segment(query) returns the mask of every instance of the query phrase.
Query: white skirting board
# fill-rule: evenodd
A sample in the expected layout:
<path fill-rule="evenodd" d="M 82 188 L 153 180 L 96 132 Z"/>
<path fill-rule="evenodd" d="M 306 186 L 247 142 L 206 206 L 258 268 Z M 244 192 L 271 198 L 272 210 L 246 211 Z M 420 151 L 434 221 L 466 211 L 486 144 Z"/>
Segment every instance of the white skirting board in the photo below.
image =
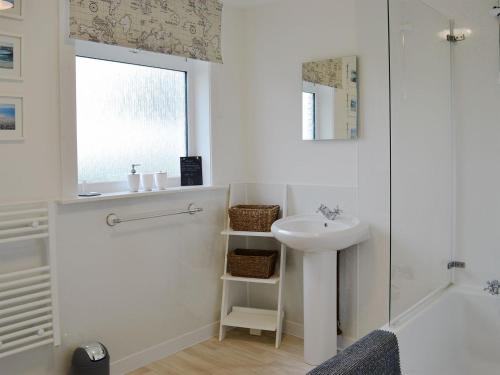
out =
<path fill-rule="evenodd" d="M 289 335 L 303 339 L 304 335 L 304 328 L 303 324 L 294 322 L 289 320 L 285 320 L 284 327 L 284 333 L 288 335 Z"/>
<path fill-rule="evenodd" d="M 191 332 L 156 345 L 111 363 L 111 375 L 122 375 L 174 354 L 185 349 L 217 336 L 219 328 L 219 321 L 213 323 Z M 292 321 L 285 321 L 284 333 L 288 335 L 303 338 L 303 325 Z M 339 337 L 338 349 L 345 349 L 356 341 L 351 338 Z"/>
<path fill-rule="evenodd" d="M 215 322 L 196 330 L 164 342 L 128 356 L 111 363 L 111 375 L 122 375 L 174 354 L 178 352 L 202 342 L 210 339 L 218 334 L 219 326 L 219 322 Z"/>

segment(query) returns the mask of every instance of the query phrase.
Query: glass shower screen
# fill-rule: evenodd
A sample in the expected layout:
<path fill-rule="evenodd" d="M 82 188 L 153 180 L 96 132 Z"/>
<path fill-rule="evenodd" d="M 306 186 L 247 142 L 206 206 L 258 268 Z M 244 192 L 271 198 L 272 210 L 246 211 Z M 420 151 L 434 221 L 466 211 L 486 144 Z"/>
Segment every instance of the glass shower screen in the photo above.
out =
<path fill-rule="evenodd" d="M 450 261 L 452 244 L 453 170 L 452 155 L 453 150 L 451 108 L 451 44 L 445 39 L 450 29 L 450 21 L 434 9 L 417 0 L 389 0 L 390 57 L 391 81 L 391 305 L 390 309 L 391 321 L 435 291 L 448 285 L 450 281 L 450 274 L 446 264 Z"/>

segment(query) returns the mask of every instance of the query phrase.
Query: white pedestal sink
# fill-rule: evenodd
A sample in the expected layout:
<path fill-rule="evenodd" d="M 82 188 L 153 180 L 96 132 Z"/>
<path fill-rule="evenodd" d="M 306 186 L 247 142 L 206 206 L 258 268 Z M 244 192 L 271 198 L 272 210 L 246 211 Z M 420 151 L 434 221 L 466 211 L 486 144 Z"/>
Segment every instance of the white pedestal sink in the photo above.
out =
<path fill-rule="evenodd" d="M 303 269 L 304 297 L 304 358 L 306 363 L 313 365 L 318 365 L 337 354 L 337 322 L 336 289 L 337 251 L 344 249 L 369 239 L 370 235 L 369 227 L 356 218 L 340 215 L 334 220 L 328 220 L 319 214 L 291 216 L 277 221 L 272 225 L 272 232 L 278 240 L 290 248 L 304 252 Z"/>

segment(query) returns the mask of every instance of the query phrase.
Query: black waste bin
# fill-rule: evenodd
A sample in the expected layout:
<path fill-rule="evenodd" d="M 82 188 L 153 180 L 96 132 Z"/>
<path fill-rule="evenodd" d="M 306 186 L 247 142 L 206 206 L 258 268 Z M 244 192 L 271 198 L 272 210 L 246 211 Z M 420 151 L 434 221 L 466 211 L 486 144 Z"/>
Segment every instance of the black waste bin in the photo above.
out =
<path fill-rule="evenodd" d="M 110 375 L 110 360 L 108 352 L 105 346 L 100 343 L 92 343 L 80 346 L 73 353 L 70 375 Z"/>

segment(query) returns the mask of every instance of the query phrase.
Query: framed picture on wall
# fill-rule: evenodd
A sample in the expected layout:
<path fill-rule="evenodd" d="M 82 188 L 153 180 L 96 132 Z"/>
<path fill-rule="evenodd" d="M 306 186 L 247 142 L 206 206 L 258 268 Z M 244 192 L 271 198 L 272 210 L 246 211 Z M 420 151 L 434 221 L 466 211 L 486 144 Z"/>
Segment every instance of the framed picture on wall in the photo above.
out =
<path fill-rule="evenodd" d="M 0 80 L 22 80 L 22 37 L 18 35 L 4 33 L 0 32 Z"/>
<path fill-rule="evenodd" d="M 0 12 L 0 17 L 12 18 L 15 19 L 22 20 L 24 15 L 24 0 L 10 0 L 8 1 L 12 2 L 14 6 L 11 8 Z"/>
<path fill-rule="evenodd" d="M 0 141 L 19 141 L 24 139 L 23 122 L 23 99 L 20 97 L 0 96 Z"/>

